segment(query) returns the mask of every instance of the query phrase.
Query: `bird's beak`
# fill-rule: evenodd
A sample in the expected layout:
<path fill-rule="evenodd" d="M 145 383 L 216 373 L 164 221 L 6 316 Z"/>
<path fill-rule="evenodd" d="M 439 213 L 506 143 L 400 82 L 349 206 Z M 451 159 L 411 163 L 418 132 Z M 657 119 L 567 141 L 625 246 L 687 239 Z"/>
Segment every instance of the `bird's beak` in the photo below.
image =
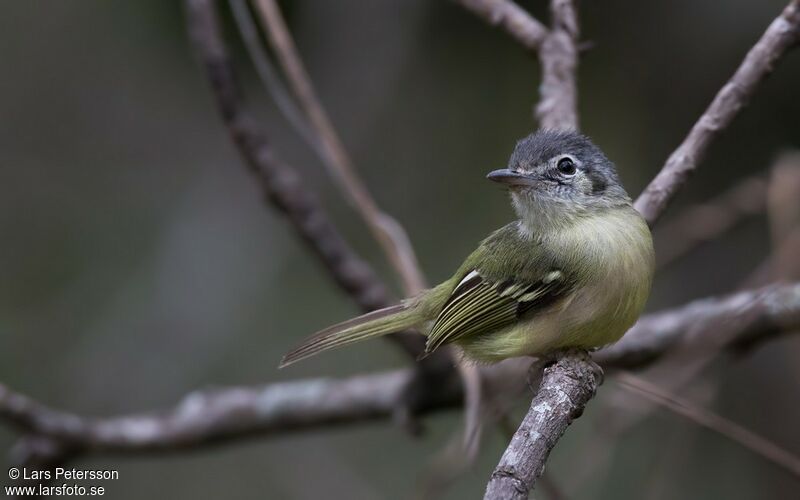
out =
<path fill-rule="evenodd" d="M 487 179 L 510 186 L 531 186 L 536 184 L 535 180 L 524 174 L 507 169 L 499 169 L 491 172 L 487 175 Z"/>

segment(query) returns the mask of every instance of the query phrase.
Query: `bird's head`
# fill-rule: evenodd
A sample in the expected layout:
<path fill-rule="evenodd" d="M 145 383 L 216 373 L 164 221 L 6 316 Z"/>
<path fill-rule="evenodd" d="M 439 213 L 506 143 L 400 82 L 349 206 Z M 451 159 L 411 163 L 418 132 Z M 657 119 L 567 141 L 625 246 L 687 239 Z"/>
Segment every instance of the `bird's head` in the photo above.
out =
<path fill-rule="evenodd" d="M 542 130 L 525 137 L 518 142 L 506 168 L 489 173 L 487 178 L 505 185 L 509 188 L 515 209 L 523 221 L 557 222 L 559 218 L 568 219 L 588 213 L 631 204 L 631 200 L 621 185 L 613 164 L 591 140 L 577 132 Z"/>

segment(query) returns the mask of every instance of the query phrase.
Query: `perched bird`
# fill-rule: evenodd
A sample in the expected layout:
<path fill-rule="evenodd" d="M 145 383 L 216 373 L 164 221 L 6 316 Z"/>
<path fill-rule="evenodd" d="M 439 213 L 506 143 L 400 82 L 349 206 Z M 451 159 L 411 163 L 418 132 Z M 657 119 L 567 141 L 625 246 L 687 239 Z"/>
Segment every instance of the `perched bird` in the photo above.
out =
<path fill-rule="evenodd" d="M 427 336 L 426 354 L 449 342 L 459 345 L 467 358 L 479 362 L 493 362 L 516 356 L 539 356 L 563 348 L 595 348 L 617 341 L 638 318 L 648 297 L 655 268 L 651 233 L 618 179 L 615 167 L 595 144 L 577 132 L 538 130 L 518 142 L 506 168 L 490 172 L 487 178 L 508 187 L 518 219 L 495 231 L 478 246 L 450 279 L 395 306 L 389 307 L 331 326 L 310 337 L 283 357 L 282 367 L 326 350 L 413 327 Z"/>

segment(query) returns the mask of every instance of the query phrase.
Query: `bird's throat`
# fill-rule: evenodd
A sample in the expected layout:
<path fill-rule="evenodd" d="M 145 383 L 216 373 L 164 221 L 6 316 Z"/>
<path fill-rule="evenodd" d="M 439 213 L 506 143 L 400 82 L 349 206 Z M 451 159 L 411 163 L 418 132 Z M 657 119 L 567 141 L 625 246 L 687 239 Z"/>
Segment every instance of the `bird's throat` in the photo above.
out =
<path fill-rule="evenodd" d="M 524 194 L 512 193 L 512 202 L 519 219 L 520 234 L 527 238 L 533 238 L 537 235 L 544 235 L 559 231 L 572 224 L 585 213 L 581 210 L 576 210 L 575 206 L 556 200 L 544 197 L 534 197 Z"/>

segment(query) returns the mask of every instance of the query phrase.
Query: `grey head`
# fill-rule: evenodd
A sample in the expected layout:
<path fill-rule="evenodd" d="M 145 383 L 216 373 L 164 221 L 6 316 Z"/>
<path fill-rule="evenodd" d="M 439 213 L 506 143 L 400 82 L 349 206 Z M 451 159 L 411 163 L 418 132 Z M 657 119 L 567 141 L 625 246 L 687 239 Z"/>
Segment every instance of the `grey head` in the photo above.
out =
<path fill-rule="evenodd" d="M 557 216 L 557 213 L 540 213 L 545 212 L 578 213 L 631 204 L 631 200 L 621 185 L 614 165 L 588 137 L 573 131 L 540 130 L 518 141 L 507 168 L 494 171 L 487 176 L 490 180 L 502 183 L 509 187 L 515 207 L 521 216 L 530 215 L 531 210 L 538 211 L 540 215 Z"/>

